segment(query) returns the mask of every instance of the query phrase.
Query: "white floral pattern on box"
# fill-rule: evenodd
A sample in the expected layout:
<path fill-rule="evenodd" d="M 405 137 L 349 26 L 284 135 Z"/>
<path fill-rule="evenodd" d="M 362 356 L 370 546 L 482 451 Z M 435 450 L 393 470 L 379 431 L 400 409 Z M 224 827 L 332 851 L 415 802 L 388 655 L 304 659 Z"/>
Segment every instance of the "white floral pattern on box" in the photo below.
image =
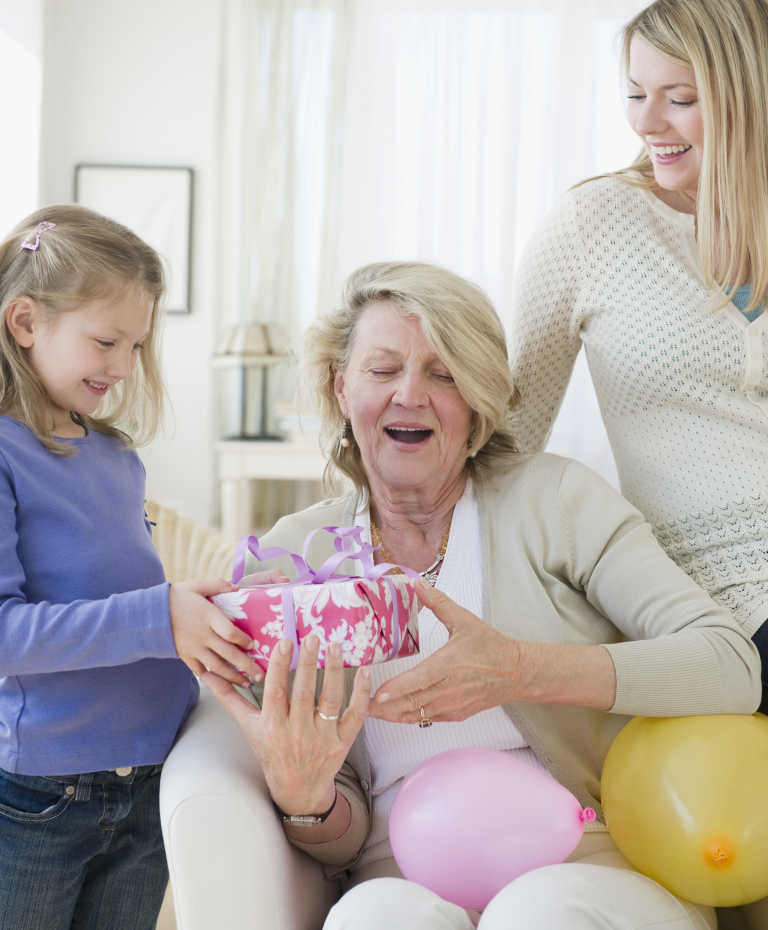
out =
<path fill-rule="evenodd" d="M 318 665 L 324 669 L 326 652 L 330 643 L 339 642 L 342 647 L 344 666 L 351 667 L 380 663 L 388 660 L 393 646 L 393 587 L 397 594 L 400 647 L 394 659 L 418 654 L 418 606 L 411 579 L 403 575 L 393 575 L 376 581 L 360 578 L 329 582 L 319 585 L 298 585 L 292 588 L 292 593 L 298 641 L 313 633 L 320 641 Z M 246 587 L 234 592 L 213 596 L 210 600 L 224 612 L 228 618 L 254 639 L 254 647 L 249 653 L 264 670 L 275 646 L 285 635 L 282 601 L 283 585 L 260 587 Z"/>

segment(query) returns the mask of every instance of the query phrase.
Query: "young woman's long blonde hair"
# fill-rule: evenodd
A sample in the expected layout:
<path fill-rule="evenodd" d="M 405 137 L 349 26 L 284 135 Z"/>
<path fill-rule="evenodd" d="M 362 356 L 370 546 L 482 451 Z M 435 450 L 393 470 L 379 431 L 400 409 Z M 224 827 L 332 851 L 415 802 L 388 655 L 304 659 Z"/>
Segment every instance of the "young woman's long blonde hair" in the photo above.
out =
<path fill-rule="evenodd" d="M 710 287 L 729 288 L 750 282 L 752 289 L 749 311 L 768 297 L 768 3 L 764 0 L 657 0 L 627 23 L 623 33 L 624 72 L 629 73 L 629 55 L 632 38 L 639 37 L 666 59 L 694 71 L 704 125 L 704 149 L 696 206 L 697 238 L 706 285 Z M 650 156 L 644 149 L 632 165 L 613 174 L 629 183 L 649 189 L 658 189 Z M 724 306 L 730 298 L 723 291 L 715 306 Z"/>
<path fill-rule="evenodd" d="M 156 252 L 128 228 L 79 205 L 59 205 L 42 208 L 21 222 L 0 245 L 0 412 L 24 422 L 52 453 L 65 456 L 77 453 L 74 444 L 57 441 L 51 437 L 52 411 L 50 400 L 25 351 L 16 341 L 5 322 L 8 306 L 21 295 L 32 299 L 46 318 L 77 310 L 89 302 L 104 298 L 142 296 L 153 300 L 149 334 L 143 341 L 137 364 L 131 376 L 111 389 L 93 415 L 85 416 L 72 412 L 71 419 L 82 426 L 123 440 L 128 448 L 151 441 L 162 423 L 165 394 L 159 359 L 159 342 L 162 319 L 161 304 L 165 290 L 163 266 Z M 21 246 L 43 221 L 56 226 L 42 233 L 36 252 Z"/>

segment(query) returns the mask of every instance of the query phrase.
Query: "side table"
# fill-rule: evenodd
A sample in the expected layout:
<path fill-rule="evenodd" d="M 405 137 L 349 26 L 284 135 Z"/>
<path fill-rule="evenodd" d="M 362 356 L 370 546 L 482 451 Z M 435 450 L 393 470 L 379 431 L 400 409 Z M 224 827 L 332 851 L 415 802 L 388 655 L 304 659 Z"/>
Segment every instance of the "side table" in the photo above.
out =
<path fill-rule="evenodd" d="M 214 443 L 220 486 L 220 498 L 222 535 L 226 538 L 232 540 L 251 531 L 252 498 L 252 481 L 256 479 L 321 480 L 325 469 L 326 461 L 320 450 L 317 436 L 309 433 L 306 437 L 279 442 L 223 440 Z"/>

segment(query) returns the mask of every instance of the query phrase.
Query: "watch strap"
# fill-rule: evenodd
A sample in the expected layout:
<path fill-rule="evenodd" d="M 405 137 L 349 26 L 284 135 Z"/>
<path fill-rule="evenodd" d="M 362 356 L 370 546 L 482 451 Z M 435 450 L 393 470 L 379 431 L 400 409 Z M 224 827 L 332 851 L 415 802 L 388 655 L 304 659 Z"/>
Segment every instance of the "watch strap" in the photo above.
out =
<path fill-rule="evenodd" d="M 275 803 L 274 805 L 281 817 L 283 823 L 295 826 L 315 826 L 323 824 L 329 817 L 335 808 L 338 798 L 338 789 L 336 789 L 334 800 L 330 808 L 323 813 L 319 814 L 297 815 L 285 814 Z"/>

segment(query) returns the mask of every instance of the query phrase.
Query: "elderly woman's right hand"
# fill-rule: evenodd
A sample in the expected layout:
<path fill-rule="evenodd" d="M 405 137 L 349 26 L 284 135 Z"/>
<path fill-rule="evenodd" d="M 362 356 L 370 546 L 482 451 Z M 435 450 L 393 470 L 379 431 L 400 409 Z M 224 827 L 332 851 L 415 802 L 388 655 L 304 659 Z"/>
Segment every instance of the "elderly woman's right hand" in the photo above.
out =
<path fill-rule="evenodd" d="M 265 679 L 262 709 L 256 708 L 235 691 L 231 685 L 213 673 L 207 672 L 200 678 L 214 693 L 219 701 L 239 724 L 262 766 L 273 801 L 287 814 L 310 814 L 326 812 L 335 799 L 334 779 L 367 715 L 370 693 L 370 670 L 365 667 L 358 669 L 350 702 L 341 719 L 324 719 L 315 709 L 315 692 L 319 643 L 317 636 L 311 635 L 301 644 L 292 691 L 289 696 L 289 671 L 293 645 L 290 640 L 282 640 L 271 657 Z M 339 717 L 341 709 L 344 682 L 342 651 L 339 643 L 331 643 L 327 651 L 324 684 L 317 708 L 327 717 Z"/>

